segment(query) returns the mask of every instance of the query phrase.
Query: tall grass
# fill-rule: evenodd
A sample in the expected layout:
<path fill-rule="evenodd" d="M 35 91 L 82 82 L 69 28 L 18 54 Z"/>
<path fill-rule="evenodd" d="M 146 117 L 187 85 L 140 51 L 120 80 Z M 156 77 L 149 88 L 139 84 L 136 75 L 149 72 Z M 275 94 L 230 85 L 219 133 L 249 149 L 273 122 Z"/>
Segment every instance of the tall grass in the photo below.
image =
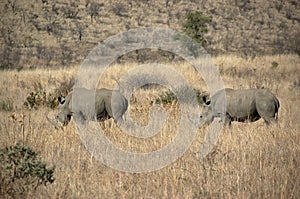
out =
<path fill-rule="evenodd" d="M 51 92 L 63 82 L 69 80 L 76 74 L 78 67 L 57 70 L 1 71 L 0 88 L 0 101 L 5 103 L 7 99 L 12 99 L 11 105 L 13 109 L 1 109 L 0 124 L 0 147 L 21 143 L 27 144 L 40 153 L 44 160 L 51 165 L 56 165 L 55 182 L 46 188 L 41 186 L 37 191 L 28 193 L 28 198 L 35 198 L 39 197 L 48 198 L 299 198 L 300 176 L 299 168 L 300 162 L 300 120 L 299 116 L 300 94 L 300 61 L 299 57 L 290 55 L 256 57 L 254 60 L 246 60 L 232 56 L 225 56 L 214 58 L 214 62 L 219 68 L 226 87 L 241 88 L 268 88 L 277 95 L 280 101 L 279 118 L 278 126 L 266 126 L 262 120 L 254 123 L 233 123 L 232 128 L 224 127 L 216 145 L 208 156 L 201 162 L 196 158 L 208 127 L 202 127 L 198 129 L 195 139 L 184 155 L 175 162 L 157 171 L 147 173 L 133 174 L 118 171 L 101 164 L 86 150 L 77 133 L 73 121 L 63 130 L 56 130 L 46 119 L 45 115 L 49 113 L 51 117 L 57 110 L 53 111 L 49 108 L 42 106 L 35 110 L 28 110 L 22 105 L 27 96 L 39 82 L 47 92 Z M 133 138 L 121 131 L 112 120 L 105 121 L 101 126 L 112 143 L 126 150 L 138 152 L 147 152 L 159 149 L 172 141 L 176 133 L 177 126 L 173 123 L 180 117 L 178 107 L 174 104 L 164 107 L 169 116 L 162 131 L 148 139 Z M 149 119 L 148 114 L 151 103 L 162 91 L 153 89 L 137 89 L 132 98 L 129 110 L 132 116 L 139 124 L 146 125 Z M 116 84 L 112 77 L 118 78 L 136 65 L 127 65 L 121 66 L 115 65 L 107 70 L 99 87 L 113 88 Z M 186 64 L 172 66 L 180 71 L 189 82 L 201 90 L 206 90 L 205 83 L 197 73 Z M 278 62 L 277 68 L 272 67 L 272 62 Z M 16 119 L 11 118 L 13 112 Z"/>

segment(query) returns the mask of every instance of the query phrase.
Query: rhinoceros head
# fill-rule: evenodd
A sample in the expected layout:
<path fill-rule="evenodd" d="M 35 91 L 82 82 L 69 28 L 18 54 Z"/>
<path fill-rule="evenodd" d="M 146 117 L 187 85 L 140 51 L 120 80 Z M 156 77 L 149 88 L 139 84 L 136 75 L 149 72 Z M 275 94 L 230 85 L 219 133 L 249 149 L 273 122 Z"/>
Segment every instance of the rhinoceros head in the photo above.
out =
<path fill-rule="evenodd" d="M 67 102 L 66 99 L 63 97 L 58 97 L 59 104 L 60 110 L 60 112 L 56 115 L 55 119 L 61 123 L 62 123 L 64 127 L 65 126 L 70 122 L 72 114 L 71 112 L 71 108 L 68 100 Z"/>
<path fill-rule="evenodd" d="M 62 129 L 62 127 L 67 125 L 70 122 L 72 114 L 71 112 L 71 108 L 69 106 L 69 101 L 71 100 L 67 100 L 63 97 L 58 97 L 60 112 L 56 115 L 54 119 L 50 119 L 48 116 L 49 112 L 46 116 L 46 119 L 57 129 Z"/>

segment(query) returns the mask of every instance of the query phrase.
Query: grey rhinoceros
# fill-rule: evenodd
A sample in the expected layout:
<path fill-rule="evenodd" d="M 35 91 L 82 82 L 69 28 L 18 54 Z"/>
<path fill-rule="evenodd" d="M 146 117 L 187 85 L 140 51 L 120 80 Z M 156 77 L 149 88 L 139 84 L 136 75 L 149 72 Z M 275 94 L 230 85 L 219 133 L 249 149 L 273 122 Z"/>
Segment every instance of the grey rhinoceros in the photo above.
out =
<path fill-rule="evenodd" d="M 56 116 L 54 121 L 47 117 L 48 121 L 57 127 L 57 121 L 61 123 L 64 127 L 70 122 L 71 116 L 76 117 L 83 122 L 87 120 L 95 120 L 102 121 L 111 118 L 117 123 L 124 119 L 124 115 L 128 107 L 128 101 L 119 91 L 106 89 L 105 88 L 93 90 L 89 90 L 84 88 L 76 88 L 65 97 L 58 97 L 60 112 Z M 75 95 L 74 99 L 71 98 Z"/>
<path fill-rule="evenodd" d="M 232 121 L 245 122 L 253 122 L 263 118 L 266 124 L 272 123 L 276 123 L 278 118 L 278 110 L 280 105 L 278 100 L 272 92 L 268 89 L 254 89 L 236 90 L 228 88 L 216 92 L 211 98 L 211 100 L 206 100 L 206 97 L 203 97 L 203 111 L 199 120 L 207 124 L 211 123 L 215 117 L 221 118 L 224 123 L 230 125 Z M 226 104 L 226 108 L 222 105 Z M 224 100 L 226 95 L 226 101 Z"/>

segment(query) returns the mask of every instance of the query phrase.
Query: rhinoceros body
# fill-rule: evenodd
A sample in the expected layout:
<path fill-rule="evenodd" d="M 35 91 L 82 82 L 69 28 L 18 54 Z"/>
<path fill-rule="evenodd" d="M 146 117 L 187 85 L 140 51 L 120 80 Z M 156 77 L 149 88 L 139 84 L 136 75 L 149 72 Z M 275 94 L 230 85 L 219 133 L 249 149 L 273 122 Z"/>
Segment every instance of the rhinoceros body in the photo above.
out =
<path fill-rule="evenodd" d="M 278 114 L 278 110 L 280 105 L 278 99 L 267 89 L 254 89 L 236 90 L 228 88 L 227 89 L 221 90 L 217 92 L 212 96 L 210 101 L 206 101 L 204 97 L 203 112 L 201 116 L 200 116 L 202 121 L 205 123 L 211 123 L 215 117 L 220 117 L 225 123 L 230 125 L 232 121 L 245 122 L 253 122 L 263 118 L 267 124 L 277 122 Z M 226 108 L 221 104 L 225 105 L 226 103 Z M 226 97 L 226 102 L 225 99 L 225 95 Z"/>
<path fill-rule="evenodd" d="M 56 120 L 62 123 L 64 126 L 68 124 L 71 118 L 71 116 L 76 117 L 82 121 L 89 120 L 95 120 L 102 121 L 107 119 L 112 118 L 117 122 L 124 118 L 124 114 L 128 107 L 128 102 L 124 96 L 119 93 L 121 92 L 102 88 L 102 89 L 93 90 L 89 90 L 84 88 L 76 88 L 65 97 L 66 98 L 60 97 L 58 98 L 60 105 L 60 112 L 56 116 Z"/>

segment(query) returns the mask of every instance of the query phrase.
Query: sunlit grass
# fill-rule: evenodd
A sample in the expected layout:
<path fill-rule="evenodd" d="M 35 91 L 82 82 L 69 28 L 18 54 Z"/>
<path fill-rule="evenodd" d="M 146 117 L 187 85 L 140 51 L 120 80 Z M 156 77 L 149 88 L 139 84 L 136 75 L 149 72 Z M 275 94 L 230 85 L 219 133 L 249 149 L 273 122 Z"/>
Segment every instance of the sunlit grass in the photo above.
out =
<path fill-rule="evenodd" d="M 18 142 L 28 145 L 39 152 L 45 161 L 52 165 L 56 165 L 55 182 L 51 185 L 31 193 L 28 198 L 36 197 L 55 198 L 250 198 L 299 198 L 300 132 L 300 120 L 299 116 L 300 94 L 299 80 L 300 68 L 300 57 L 290 55 L 257 57 L 253 60 L 246 60 L 232 56 L 223 56 L 212 59 L 220 69 L 222 77 L 226 86 L 236 88 L 269 88 L 280 99 L 279 120 L 278 125 L 272 126 L 266 126 L 262 120 L 254 123 L 233 123 L 232 128 L 224 127 L 216 145 L 210 154 L 200 162 L 197 156 L 208 127 L 204 126 L 198 129 L 195 139 L 184 155 L 175 162 L 157 171 L 139 174 L 131 174 L 117 171 L 100 163 L 86 150 L 77 133 L 74 122 L 70 123 L 64 130 L 56 130 L 46 119 L 45 115 L 49 113 L 54 114 L 50 108 L 42 107 L 32 110 L 27 110 L 23 105 L 27 95 L 35 89 L 35 85 L 40 83 L 47 92 L 51 92 L 63 82 L 67 81 L 77 74 L 78 66 L 66 69 L 48 70 L 41 69 L 17 71 L 0 71 L 0 100 L 12 99 L 13 110 L 1 110 L 0 123 L 0 146 L 4 147 Z M 121 131 L 112 120 L 105 121 L 101 126 L 104 130 L 107 137 L 115 144 L 125 150 L 139 152 L 150 152 L 168 144 L 176 134 L 176 122 L 180 116 L 178 106 L 173 104 L 164 107 L 169 116 L 162 131 L 148 139 L 134 138 Z M 134 92 L 129 109 L 132 118 L 142 125 L 147 125 L 149 118 L 148 113 L 151 102 L 164 90 L 150 89 L 138 89 Z M 107 69 L 98 87 L 114 88 L 117 84 L 112 78 L 120 78 L 129 70 L 137 65 L 130 64 L 126 65 L 114 65 Z M 199 89 L 207 91 L 205 83 L 200 76 L 187 64 L 170 65 L 187 79 L 190 84 Z M 275 68 L 271 66 L 274 61 L 279 65 Z M 15 112 L 15 119 L 10 117 Z"/>

